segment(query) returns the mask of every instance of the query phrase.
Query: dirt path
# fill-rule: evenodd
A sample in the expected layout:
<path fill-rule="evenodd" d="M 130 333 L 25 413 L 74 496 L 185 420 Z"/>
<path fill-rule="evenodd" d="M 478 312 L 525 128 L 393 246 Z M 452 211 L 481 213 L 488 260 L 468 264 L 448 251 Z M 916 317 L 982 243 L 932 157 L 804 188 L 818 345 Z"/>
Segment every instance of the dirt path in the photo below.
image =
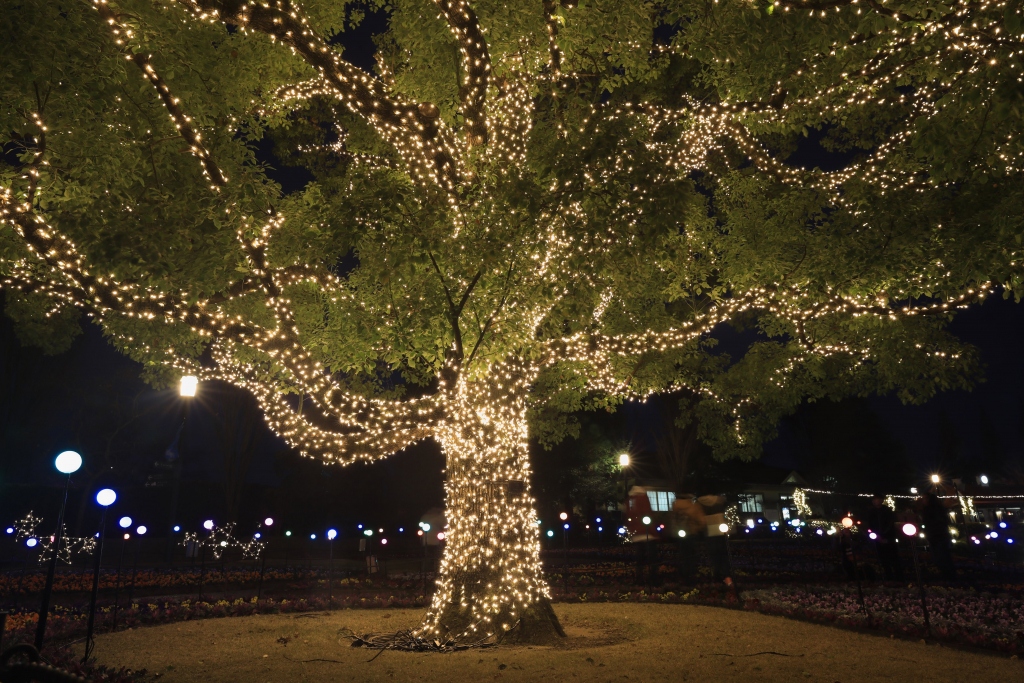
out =
<path fill-rule="evenodd" d="M 440 683 L 540 681 L 562 683 L 573 680 L 623 683 L 627 681 L 746 681 L 797 681 L 841 683 L 926 679 L 929 683 L 977 680 L 994 683 L 1024 680 L 1024 662 L 1003 656 L 965 652 L 936 645 L 888 639 L 754 613 L 681 605 L 596 604 L 555 606 L 570 638 L 559 648 L 517 647 L 465 651 L 446 655 L 388 652 L 368 663 L 376 652 L 352 647 L 342 633 L 347 628 L 359 633 L 393 631 L 418 624 L 420 610 L 348 610 L 326 613 L 212 619 L 139 629 L 99 637 L 95 655 L 102 664 L 146 669 L 161 682 L 317 683 L 343 681 L 427 681 Z"/>

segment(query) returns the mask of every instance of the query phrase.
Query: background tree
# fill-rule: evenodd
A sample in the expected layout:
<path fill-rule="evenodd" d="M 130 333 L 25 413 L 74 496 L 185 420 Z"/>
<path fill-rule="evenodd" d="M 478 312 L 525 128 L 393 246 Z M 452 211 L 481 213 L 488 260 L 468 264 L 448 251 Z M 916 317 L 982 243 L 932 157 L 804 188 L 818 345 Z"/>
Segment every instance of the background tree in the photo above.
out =
<path fill-rule="evenodd" d="M 975 355 L 943 330 L 950 313 L 1002 287 L 1016 293 L 1021 285 L 1020 8 L 1003 0 L 939 6 L 922 2 L 727 2 L 594 0 L 585 4 L 402 0 L 370 4 L 390 11 L 372 74 L 353 65 L 335 41 L 362 16 L 353 3 L 219 0 L 100 0 L 63 4 L 26 0 L 0 16 L 0 126 L 10 135 L 0 179 L 2 281 L 34 324 L 84 311 L 159 384 L 190 372 L 251 391 L 272 427 L 303 455 L 334 463 L 376 460 L 432 437 L 444 451 L 449 532 L 434 599 L 421 634 L 476 641 L 520 625 L 519 633 L 556 628 L 542 577 L 530 485 L 529 436 L 549 445 L 576 430 L 572 414 L 663 391 L 693 391 L 700 438 L 720 456 L 755 456 L 778 420 L 802 400 L 886 392 L 917 402 L 944 388 L 969 385 Z M 256 149 L 266 135 L 291 144 L 315 180 L 289 195 L 271 181 Z M 829 173 L 786 163 L 812 129 L 849 164 Z M 714 346 L 728 324 L 754 332 L 749 344 L 725 354 Z"/>

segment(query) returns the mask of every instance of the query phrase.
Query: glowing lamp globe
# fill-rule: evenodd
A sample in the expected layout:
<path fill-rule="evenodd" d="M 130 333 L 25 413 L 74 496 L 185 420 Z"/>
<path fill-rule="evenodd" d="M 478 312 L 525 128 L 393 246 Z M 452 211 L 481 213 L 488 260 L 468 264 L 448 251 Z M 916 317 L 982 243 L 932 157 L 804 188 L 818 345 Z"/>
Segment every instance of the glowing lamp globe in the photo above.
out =
<path fill-rule="evenodd" d="M 843 527 L 850 529 L 854 524 L 853 518 L 847 516 L 842 519 L 842 523 Z"/>
<path fill-rule="evenodd" d="M 563 528 L 566 530 L 568 530 L 570 525 L 566 523 L 567 524 L 563 524 Z"/>
<path fill-rule="evenodd" d="M 934 474 L 932 475 L 931 476 L 931 482 L 936 484 L 940 482 L 940 478 L 938 474 Z"/>
<path fill-rule="evenodd" d="M 259 539 L 261 538 L 261 533 L 257 532 L 254 534 L 254 538 L 258 540 Z"/>
<path fill-rule="evenodd" d="M 386 538 L 382 538 L 381 540 L 381 544 L 384 545 L 386 545 L 388 541 L 387 540 Z"/>
<path fill-rule="evenodd" d="M 119 526 L 126 529 L 131 526 L 132 522 L 132 518 L 126 516 L 119 519 Z"/>
<path fill-rule="evenodd" d="M 5 530 L 7 534 L 11 534 L 15 533 L 15 529 L 13 527 L 9 527 Z"/>
<path fill-rule="evenodd" d="M 549 537 L 553 537 L 554 533 L 552 530 L 548 530 L 547 532 L 547 536 Z"/>
<path fill-rule="evenodd" d="M 624 453 L 619 456 L 619 463 L 621 467 L 628 467 L 630 463 L 630 459 L 629 455 Z"/>
<path fill-rule="evenodd" d="M 180 381 L 180 395 L 183 397 L 195 397 L 198 383 L 198 378 L 194 376 L 183 376 Z"/>
<path fill-rule="evenodd" d="M 423 530 L 421 528 L 417 533 L 418 536 L 423 536 L 424 534 Z"/>
<path fill-rule="evenodd" d="M 213 520 L 208 520 L 204 521 L 203 526 L 206 530 L 211 530 L 214 528 L 214 524 Z"/>
<path fill-rule="evenodd" d="M 399 527 L 399 533 L 403 533 L 404 531 L 404 527 Z"/>
<path fill-rule="evenodd" d="M 125 533 L 123 536 L 123 540 L 127 541 L 130 537 L 130 535 L 129 533 Z"/>
<path fill-rule="evenodd" d="M 998 538 L 999 536 L 997 532 L 994 531 L 990 533 L 991 538 Z"/>
<path fill-rule="evenodd" d="M 563 521 L 567 520 L 568 516 L 568 514 L 564 512 L 561 512 L 559 516 L 562 521 Z"/>
<path fill-rule="evenodd" d="M 82 464 L 82 458 L 77 452 L 71 451 L 64 451 L 57 456 L 55 460 L 55 466 L 58 471 L 64 474 L 70 474 L 79 470 Z"/>
<path fill-rule="evenodd" d="M 292 533 L 291 531 L 286 531 L 285 535 L 287 536 L 285 537 L 289 537 L 293 534 Z"/>
<path fill-rule="evenodd" d="M 876 540 L 877 538 L 877 534 L 873 532 L 869 532 L 869 538 L 872 540 Z"/>
<path fill-rule="evenodd" d="M 444 541 L 446 537 L 444 532 L 439 532 L 437 535 L 437 539 L 440 541 Z"/>
<path fill-rule="evenodd" d="M 621 527 L 618 529 L 618 533 L 623 535 L 627 532 L 626 531 L 625 527 Z"/>
<path fill-rule="evenodd" d="M 330 529 L 327 533 L 327 538 L 332 541 L 337 537 L 337 531 L 334 529 Z"/>
<path fill-rule="evenodd" d="M 981 484 L 984 485 L 988 485 L 989 483 L 989 479 L 987 475 L 981 475 L 979 479 Z"/>
<path fill-rule="evenodd" d="M 311 540 L 315 540 L 316 538 L 316 534 L 314 533 L 315 534 L 310 534 L 310 538 Z"/>
<path fill-rule="evenodd" d="M 687 535 L 686 534 L 685 530 L 681 530 L 681 528 L 678 532 L 678 537 L 683 538 Z"/>
<path fill-rule="evenodd" d="M 728 525 L 724 523 L 723 523 L 719 525 L 719 531 L 723 533 L 727 533 L 729 529 Z"/>
<path fill-rule="evenodd" d="M 424 532 L 429 532 L 432 526 L 428 523 L 422 523 L 422 528 Z"/>
<path fill-rule="evenodd" d="M 274 521 L 271 517 L 267 517 L 264 521 L 264 525 L 267 526 L 272 526 L 274 522 Z"/>
<path fill-rule="evenodd" d="M 917 532 L 917 528 L 914 524 L 910 523 L 905 523 L 902 527 L 902 531 L 906 536 L 910 537 L 914 536 Z"/>
<path fill-rule="evenodd" d="M 26 540 L 26 544 L 29 548 L 33 548 L 34 547 L 38 544 L 38 540 L 35 538 L 30 538 Z"/>
<path fill-rule="evenodd" d="M 595 521 L 599 524 L 603 521 L 602 520 L 599 516 Z"/>
<path fill-rule="evenodd" d="M 137 534 L 141 535 L 140 536 L 145 534 L 148 530 L 146 526 L 139 526 L 137 529 Z"/>
<path fill-rule="evenodd" d="M 179 525 L 175 525 L 173 528 L 173 531 L 176 532 L 180 532 L 180 527 Z"/>
<path fill-rule="evenodd" d="M 643 524 L 648 525 L 650 524 L 652 520 L 649 516 L 644 516 L 642 519 Z"/>
<path fill-rule="evenodd" d="M 107 488 L 99 491 L 96 496 L 96 500 L 98 504 L 104 507 L 107 507 L 114 503 L 116 499 L 116 493 L 111 489 Z"/>

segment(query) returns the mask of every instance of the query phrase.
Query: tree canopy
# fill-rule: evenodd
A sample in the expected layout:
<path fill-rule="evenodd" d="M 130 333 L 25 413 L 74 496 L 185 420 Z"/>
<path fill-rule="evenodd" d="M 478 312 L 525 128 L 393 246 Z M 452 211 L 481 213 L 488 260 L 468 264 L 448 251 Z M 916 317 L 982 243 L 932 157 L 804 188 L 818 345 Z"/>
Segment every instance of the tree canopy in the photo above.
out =
<path fill-rule="evenodd" d="M 189 373 L 227 381 L 253 392 L 272 427 L 305 455 L 341 463 L 380 458 L 424 438 L 438 438 L 446 452 L 451 535 L 447 552 L 462 568 L 445 567 L 430 623 L 462 636 L 508 621 L 545 592 L 536 567 L 534 546 L 525 439 L 552 443 L 576 429 L 570 414 L 664 391 L 686 391 L 704 441 L 720 455 L 751 456 L 800 400 L 894 391 L 910 402 L 970 381 L 976 354 L 943 330 L 949 314 L 998 290 L 1019 295 L 1021 284 L 1021 0 L 943 2 L 855 0 L 615 0 L 504 2 L 452 0 L 334 1 L 148 0 L 23 0 L 0 16 L 0 123 L 8 137 L 0 173 L 0 268 L 11 315 L 50 349 L 68 341 L 83 310 L 159 384 Z M 357 67 L 341 47 L 371 9 L 387 14 L 370 71 Z M 313 179 L 300 191 L 284 193 L 268 167 L 268 143 L 279 162 L 304 167 Z M 810 168 L 804 137 L 817 143 L 833 168 Z M 446 621 L 441 604 L 459 594 L 469 617 Z M 500 590 L 479 577 L 484 567 L 501 574 Z"/>

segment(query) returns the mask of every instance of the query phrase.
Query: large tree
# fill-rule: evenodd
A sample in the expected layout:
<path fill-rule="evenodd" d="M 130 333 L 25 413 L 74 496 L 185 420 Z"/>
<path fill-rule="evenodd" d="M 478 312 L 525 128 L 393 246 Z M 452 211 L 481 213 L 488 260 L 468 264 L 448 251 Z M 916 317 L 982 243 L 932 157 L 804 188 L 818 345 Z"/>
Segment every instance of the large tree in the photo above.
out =
<path fill-rule="evenodd" d="M 368 72 L 346 58 L 342 48 L 367 6 L 338 0 L 63 0 L 20 0 L 0 15 L 0 125 L 8 137 L 0 179 L 0 268 L 21 320 L 52 346 L 67 340 L 76 311 L 84 311 L 159 384 L 187 373 L 230 382 L 253 393 L 272 428 L 304 455 L 337 464 L 377 460 L 426 438 L 439 440 L 446 457 L 447 538 L 438 585 L 421 633 L 465 642 L 487 638 L 548 613 L 529 478 L 528 439 L 550 444 L 577 428 L 569 415 L 664 391 L 688 391 L 702 440 L 722 456 L 754 456 L 778 419 L 805 398 L 896 391 L 908 402 L 969 381 L 975 354 L 943 331 L 950 313 L 995 291 L 1021 286 L 1021 2 L 803 0 L 372 1 L 389 18 Z M 266 167 L 269 136 L 279 164 L 302 165 L 314 178 L 301 190 L 283 194 Z M 825 158 L 843 167 L 830 171 L 801 167 Z M 804 136 L 829 153 L 813 156 Z"/>

